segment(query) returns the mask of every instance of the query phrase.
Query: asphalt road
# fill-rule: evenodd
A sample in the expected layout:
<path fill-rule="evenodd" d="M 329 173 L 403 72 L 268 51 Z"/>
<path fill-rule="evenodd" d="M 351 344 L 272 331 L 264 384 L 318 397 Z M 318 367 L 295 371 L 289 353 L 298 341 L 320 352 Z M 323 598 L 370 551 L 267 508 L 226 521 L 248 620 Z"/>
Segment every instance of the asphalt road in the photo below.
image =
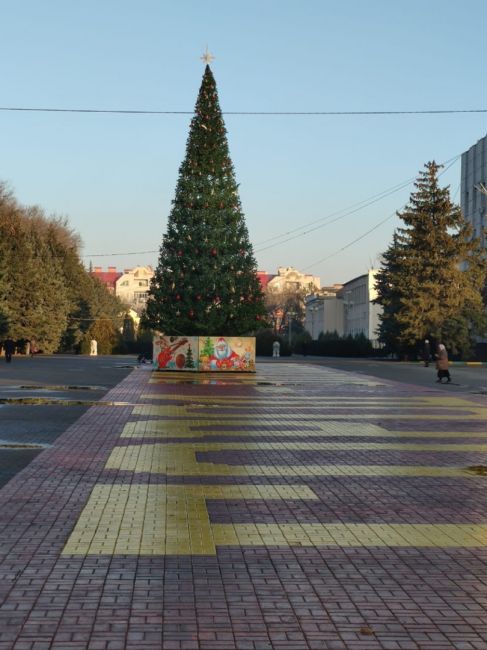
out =
<path fill-rule="evenodd" d="M 40 355 L 34 357 L 16 356 L 9 365 L 0 357 L 0 486 L 4 484 L 49 445 L 87 410 L 93 402 L 100 401 L 110 389 L 121 381 L 137 365 L 134 357 L 124 356 L 95 357 L 60 355 Z"/>
<path fill-rule="evenodd" d="M 451 363 L 450 368 L 452 384 L 442 384 L 436 383 L 436 371 L 434 363 L 425 368 L 422 362 L 401 362 L 384 359 L 366 359 L 326 357 L 304 357 L 295 355 L 287 359 L 297 363 L 308 363 L 327 366 L 333 368 L 372 376 L 378 378 L 401 382 L 413 385 L 438 389 L 451 393 L 487 394 L 487 364 L 469 366 L 462 364 Z"/>

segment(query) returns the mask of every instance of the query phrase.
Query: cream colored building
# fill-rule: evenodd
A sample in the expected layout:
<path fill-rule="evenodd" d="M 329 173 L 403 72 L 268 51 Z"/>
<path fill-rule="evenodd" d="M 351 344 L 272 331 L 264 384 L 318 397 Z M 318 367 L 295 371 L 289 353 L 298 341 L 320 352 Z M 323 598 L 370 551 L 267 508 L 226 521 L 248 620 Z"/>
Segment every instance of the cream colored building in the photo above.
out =
<path fill-rule="evenodd" d="M 288 291 L 304 290 L 308 293 L 318 290 L 320 286 L 320 277 L 302 273 L 293 267 L 279 267 L 276 275 L 268 282 L 266 287 L 267 291 L 274 293 L 280 293 Z"/>
<path fill-rule="evenodd" d="M 313 340 L 317 340 L 320 334 L 328 332 L 331 333 L 336 331 L 338 335 L 343 336 L 344 330 L 344 317 L 343 300 L 337 297 L 337 293 L 342 287 L 342 285 L 334 285 L 331 287 L 324 287 L 319 291 L 306 297 L 305 324 L 305 329 L 310 333 Z"/>
<path fill-rule="evenodd" d="M 132 269 L 126 269 L 116 281 L 115 290 L 116 295 L 126 304 L 136 311 L 139 315 L 145 307 L 151 280 L 154 274 L 154 272 L 151 266 L 139 266 Z"/>

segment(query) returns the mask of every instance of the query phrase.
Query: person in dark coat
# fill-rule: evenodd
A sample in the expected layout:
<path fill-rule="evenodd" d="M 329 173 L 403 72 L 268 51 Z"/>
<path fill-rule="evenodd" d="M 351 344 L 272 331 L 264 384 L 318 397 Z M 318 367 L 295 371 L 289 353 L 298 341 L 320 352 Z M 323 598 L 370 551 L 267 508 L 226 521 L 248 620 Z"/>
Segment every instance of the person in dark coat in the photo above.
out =
<path fill-rule="evenodd" d="M 431 351 L 430 344 L 428 339 L 425 339 L 422 354 L 422 358 L 424 362 L 424 367 L 428 367 L 429 365 L 430 360 L 431 356 Z"/>
<path fill-rule="evenodd" d="M 437 373 L 438 378 L 437 381 L 439 383 L 443 383 L 443 378 L 447 379 L 447 383 L 451 383 L 451 378 L 449 370 L 449 363 L 447 350 L 443 344 L 439 343 L 437 347 L 436 361 Z"/>
<path fill-rule="evenodd" d="M 10 363 L 12 359 L 12 355 L 14 354 L 15 350 L 15 343 L 12 339 L 8 338 L 4 342 L 3 346 L 5 355 L 6 363 Z"/>

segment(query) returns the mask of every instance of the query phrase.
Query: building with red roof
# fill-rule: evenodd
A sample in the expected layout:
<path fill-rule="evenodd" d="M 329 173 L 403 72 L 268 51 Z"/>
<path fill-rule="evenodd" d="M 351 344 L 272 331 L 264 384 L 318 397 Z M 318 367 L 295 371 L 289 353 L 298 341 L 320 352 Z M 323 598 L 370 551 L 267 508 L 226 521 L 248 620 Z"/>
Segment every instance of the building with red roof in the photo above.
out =
<path fill-rule="evenodd" d="M 117 271 L 116 267 L 112 266 L 108 267 L 107 271 L 103 271 L 103 268 L 100 266 L 94 266 L 91 272 L 91 275 L 99 280 L 105 285 L 110 293 L 115 294 L 116 290 L 116 282 L 121 276 L 123 272 Z"/>

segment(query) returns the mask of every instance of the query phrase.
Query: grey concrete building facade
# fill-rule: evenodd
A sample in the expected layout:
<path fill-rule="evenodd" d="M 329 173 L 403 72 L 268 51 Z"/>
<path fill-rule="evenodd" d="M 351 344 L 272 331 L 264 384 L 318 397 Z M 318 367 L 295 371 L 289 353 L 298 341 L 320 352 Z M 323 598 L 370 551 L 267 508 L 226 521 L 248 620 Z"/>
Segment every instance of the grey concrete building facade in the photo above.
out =
<path fill-rule="evenodd" d="M 474 228 L 474 235 L 480 238 L 484 247 L 486 247 L 486 242 L 484 234 L 484 230 L 487 225 L 486 215 L 487 209 L 487 197 L 482 187 L 487 188 L 487 136 L 484 137 L 462 154 L 461 163 L 461 194 L 460 203 L 463 214 L 465 218 Z"/>

